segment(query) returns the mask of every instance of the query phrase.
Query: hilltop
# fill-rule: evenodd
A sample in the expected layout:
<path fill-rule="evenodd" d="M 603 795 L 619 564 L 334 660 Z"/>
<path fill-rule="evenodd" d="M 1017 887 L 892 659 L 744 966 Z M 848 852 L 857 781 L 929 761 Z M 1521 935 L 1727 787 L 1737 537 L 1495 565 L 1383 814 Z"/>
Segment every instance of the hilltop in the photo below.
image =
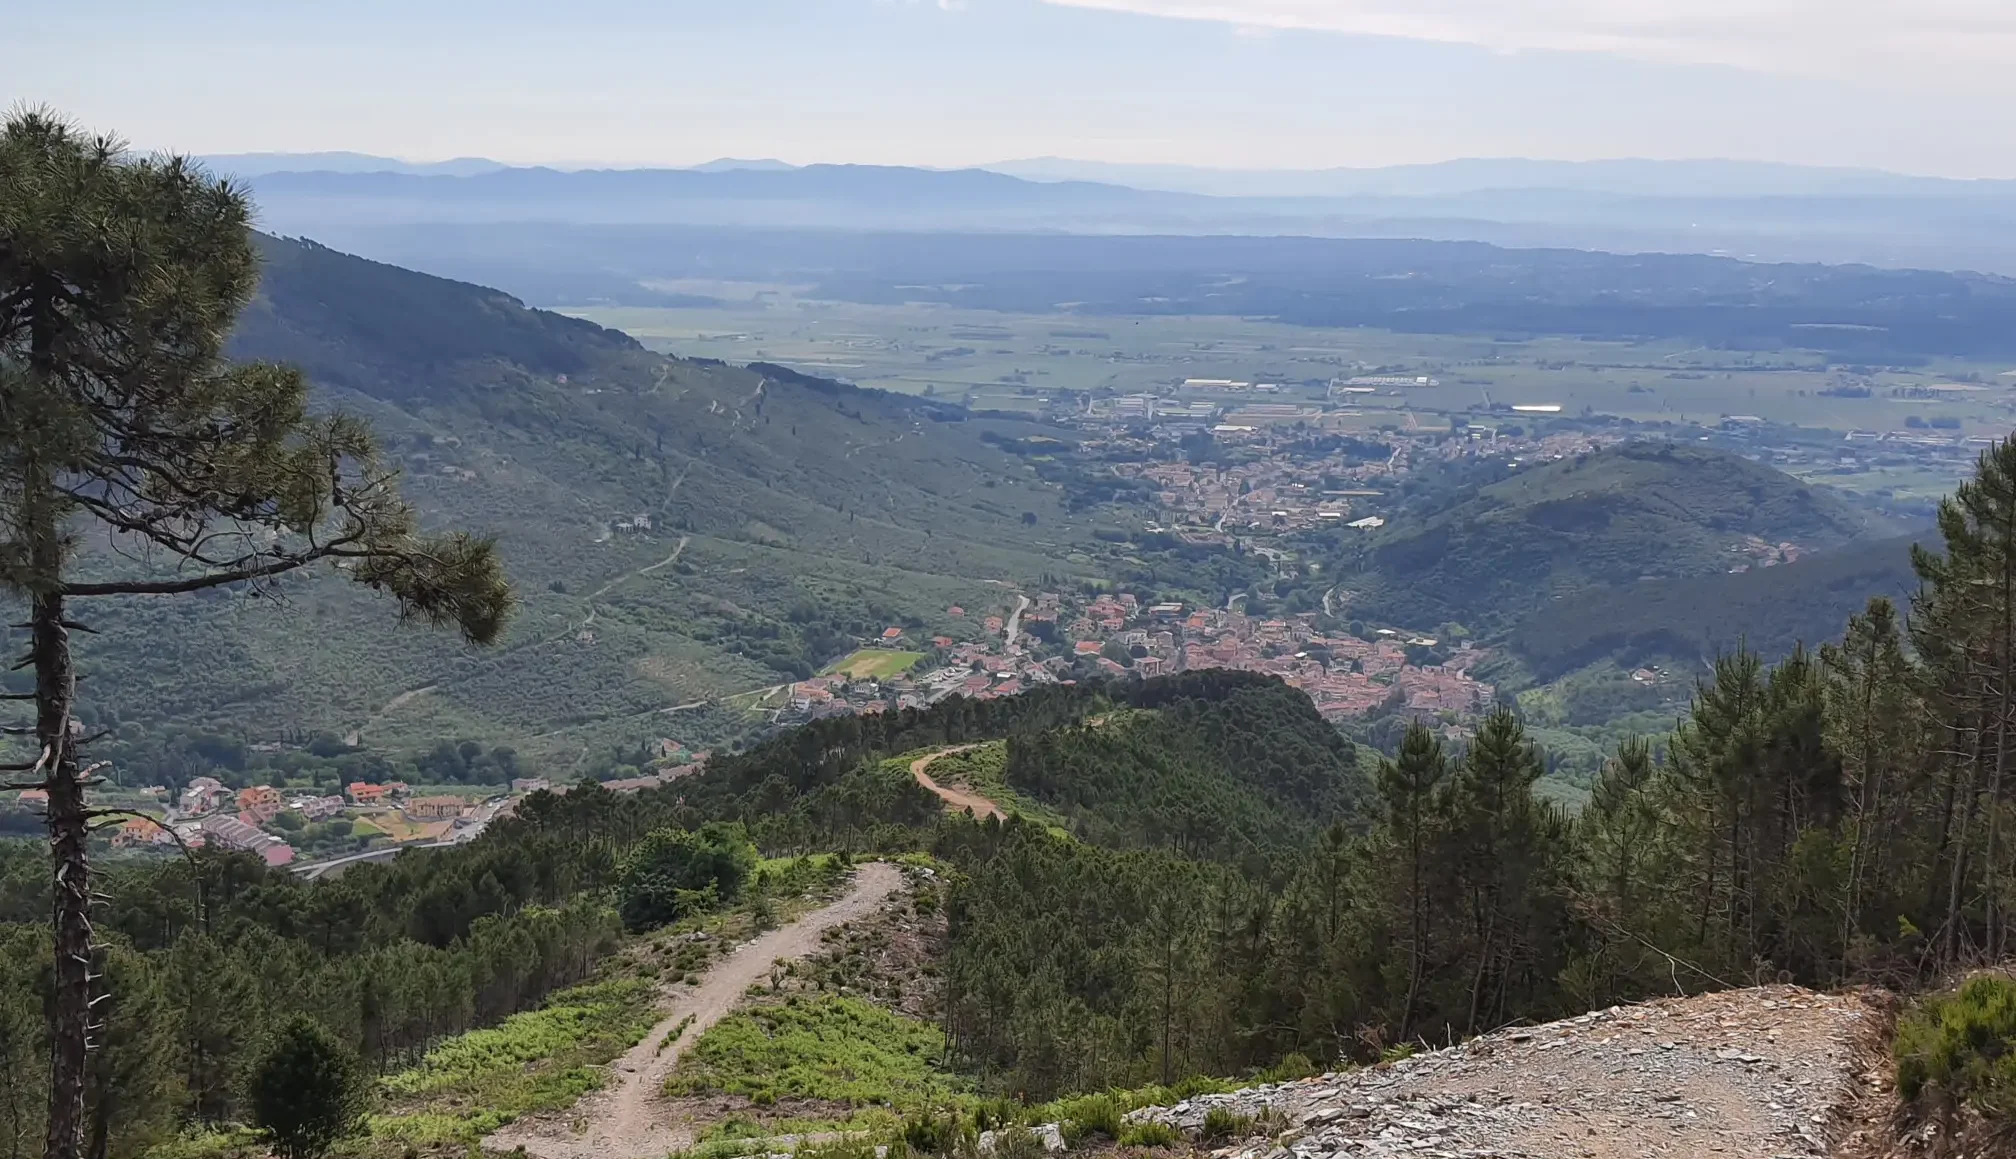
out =
<path fill-rule="evenodd" d="M 1633 442 L 1523 469 L 1478 487 L 1445 486 L 1356 555 L 1357 575 L 1347 580 L 1353 614 L 1424 626 L 1455 621 L 1480 634 L 1507 629 L 1526 617 L 1596 590 L 1625 589 L 1650 581 L 1730 573 L 1845 544 L 1883 528 L 1878 520 L 1781 472 L 1723 451 L 1657 442 Z"/>
<path fill-rule="evenodd" d="M 287 360 L 307 372 L 319 403 L 371 419 L 424 519 L 494 534 L 524 604 L 499 648 L 477 654 L 435 634 L 388 631 L 384 606 L 332 578 L 294 577 L 273 602 L 230 596 L 114 603 L 99 611 L 83 665 L 94 675 L 88 710 L 130 725 L 224 731 L 257 743 L 324 732 L 379 748 L 468 736 L 557 755 L 666 735 L 699 747 L 737 735 L 752 722 L 724 698 L 798 678 L 893 624 L 965 637 L 978 625 L 944 617 L 946 607 L 1013 603 L 1003 583 L 1068 572 L 1076 541 L 1055 488 L 963 426 L 964 413 L 918 399 L 863 390 L 769 366 L 740 367 L 654 355 L 620 333 L 527 306 L 498 291 L 371 262 L 304 241 L 262 238 L 265 278 L 230 347 L 234 357 Z M 120 664 L 143 640 L 156 664 Z"/>

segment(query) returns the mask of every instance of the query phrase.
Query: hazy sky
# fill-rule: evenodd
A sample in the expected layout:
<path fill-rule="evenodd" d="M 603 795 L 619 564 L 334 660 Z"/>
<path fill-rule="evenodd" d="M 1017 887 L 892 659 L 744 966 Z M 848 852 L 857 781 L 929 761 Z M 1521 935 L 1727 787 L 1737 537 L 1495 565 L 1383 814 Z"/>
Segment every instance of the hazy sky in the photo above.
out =
<path fill-rule="evenodd" d="M 68 0 L 12 10 L 0 56 L 0 103 L 45 103 L 146 147 L 195 152 L 354 150 L 425 160 L 475 154 L 509 161 L 688 164 L 719 156 L 952 165 L 1043 155 L 1249 167 L 1376 165 L 1469 156 L 1728 157 L 1869 166 L 1961 176 L 2016 176 L 2016 0 L 572 0 L 344 0 Z"/>

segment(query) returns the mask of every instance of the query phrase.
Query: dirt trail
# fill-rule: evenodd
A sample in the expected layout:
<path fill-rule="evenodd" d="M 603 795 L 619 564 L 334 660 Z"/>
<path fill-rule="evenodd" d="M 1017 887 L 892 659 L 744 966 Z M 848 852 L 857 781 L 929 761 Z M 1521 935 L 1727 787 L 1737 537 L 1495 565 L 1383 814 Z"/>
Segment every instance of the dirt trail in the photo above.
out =
<path fill-rule="evenodd" d="M 1771 1159 L 1829 1155 L 1850 1126 L 1865 1083 L 1869 1053 L 1886 1020 L 1864 997 L 1773 986 L 1609 1008 L 1542 1026 L 1503 1030 L 1387 1066 L 1197 1099 L 1140 1113 L 1194 1131 L 1214 1105 L 1249 1115 L 1272 1107 L 1295 1125 L 1284 1141 L 1300 1159 L 1366 1159 L 1420 1155 L 1494 1156 L 1500 1159 L 1707 1159 Z M 1226 1159 L 1261 1159 L 1275 1143 L 1237 1148 Z"/>
<path fill-rule="evenodd" d="M 526 1119 L 510 1125 L 483 1140 L 486 1151 L 507 1152 L 518 1147 L 542 1159 L 661 1159 L 669 1152 L 693 1145 L 693 1125 L 680 1121 L 662 1098 L 662 1086 L 680 1057 L 704 1031 L 732 1010 L 752 984 L 764 980 L 775 963 L 809 954 L 821 946 L 820 935 L 828 929 L 868 915 L 903 884 L 900 870 L 886 863 L 862 864 L 846 897 L 741 946 L 711 969 L 697 987 L 678 996 L 645 1038 L 610 1067 L 609 1083 L 555 1118 Z M 689 1016 L 692 1020 L 674 1041 L 667 1041 Z"/>
<path fill-rule="evenodd" d="M 969 791 L 954 787 L 942 786 L 927 774 L 927 767 L 941 757 L 981 747 L 975 743 L 943 749 L 916 759 L 911 763 L 910 771 L 919 784 L 938 796 L 957 812 L 971 810 L 976 819 L 984 820 L 990 817 L 1005 820 L 1007 815 L 995 802 Z"/>

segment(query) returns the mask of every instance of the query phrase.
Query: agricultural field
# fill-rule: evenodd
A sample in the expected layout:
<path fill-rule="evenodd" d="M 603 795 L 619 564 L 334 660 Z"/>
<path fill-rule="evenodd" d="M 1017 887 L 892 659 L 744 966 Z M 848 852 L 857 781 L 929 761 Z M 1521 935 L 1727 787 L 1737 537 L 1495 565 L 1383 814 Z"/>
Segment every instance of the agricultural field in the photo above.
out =
<path fill-rule="evenodd" d="M 1830 366 L 1812 350 L 1731 351 L 1667 342 L 1614 342 L 1564 338 L 1508 339 L 1298 326 L 1240 317 L 1013 314 L 926 304 L 891 306 L 802 299 L 788 287 L 709 283 L 667 285 L 667 289 L 712 295 L 727 304 L 711 308 L 596 308 L 565 311 L 630 333 L 654 349 L 739 362 L 766 360 L 883 389 L 960 401 L 978 409 L 1036 413 L 1079 394 L 1153 392 L 1214 401 L 1234 411 L 1245 401 L 1338 405 L 1331 424 L 1343 428 L 1445 429 L 1454 416 L 1478 423 L 1495 406 L 1558 405 L 1562 416 L 1608 415 L 1640 422 L 1715 425 L 1731 415 L 1843 432 L 1905 429 L 1912 419 L 1969 434 L 2003 434 L 2016 422 L 2016 372 L 2004 365 L 1943 360 L 1906 368 Z M 1333 378 L 1373 373 L 1432 377 L 1439 386 L 1390 389 L 1328 401 L 1325 387 Z M 1186 379 L 1281 384 L 1266 394 L 1183 388 Z"/>
<path fill-rule="evenodd" d="M 859 650 L 826 667 L 825 674 L 843 674 L 853 679 L 887 679 L 904 673 L 924 659 L 924 653 L 870 648 Z"/>

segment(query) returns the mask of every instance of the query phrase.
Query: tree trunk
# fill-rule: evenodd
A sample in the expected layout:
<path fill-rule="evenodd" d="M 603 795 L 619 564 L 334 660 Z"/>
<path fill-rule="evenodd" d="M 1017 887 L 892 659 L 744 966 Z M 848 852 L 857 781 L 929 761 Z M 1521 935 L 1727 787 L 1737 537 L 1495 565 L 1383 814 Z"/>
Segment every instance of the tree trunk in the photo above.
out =
<path fill-rule="evenodd" d="M 80 1159 L 83 1143 L 86 1061 L 91 1001 L 92 930 L 84 789 L 70 731 L 74 681 L 61 594 L 45 592 L 35 595 L 31 614 L 32 656 L 37 678 L 37 747 L 47 754 L 43 782 L 48 794 L 48 825 L 53 874 L 54 984 L 50 1101 L 45 1159 Z M 47 546 L 54 553 L 53 528 Z"/>
<path fill-rule="evenodd" d="M 1960 802 L 1960 823 L 1953 840 L 1953 853 L 1945 918 L 1942 963 L 1949 968 L 1958 961 L 1963 902 L 1962 884 L 1967 875 L 1973 819 L 1980 798 L 1979 773 L 1979 738 L 1977 733 L 1975 747 L 1975 759 L 1966 763 L 1967 781 L 1965 792 Z"/>

